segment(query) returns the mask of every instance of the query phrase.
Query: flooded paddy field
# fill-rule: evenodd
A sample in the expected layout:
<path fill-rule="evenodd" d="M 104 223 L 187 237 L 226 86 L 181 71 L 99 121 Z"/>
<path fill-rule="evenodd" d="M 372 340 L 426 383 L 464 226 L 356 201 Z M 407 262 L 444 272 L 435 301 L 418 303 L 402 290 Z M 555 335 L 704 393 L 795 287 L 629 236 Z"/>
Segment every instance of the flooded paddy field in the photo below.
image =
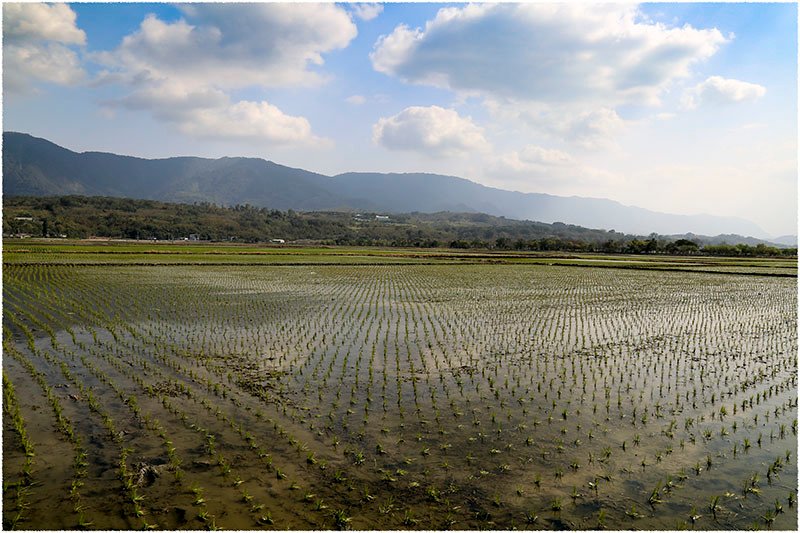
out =
<path fill-rule="evenodd" d="M 554 264 L 429 264 L 183 265 L 70 265 L 7 261 L 3 287 L 3 524 L 20 529 L 336 529 L 797 529 L 797 289 L 795 277 L 562 266 Z"/>

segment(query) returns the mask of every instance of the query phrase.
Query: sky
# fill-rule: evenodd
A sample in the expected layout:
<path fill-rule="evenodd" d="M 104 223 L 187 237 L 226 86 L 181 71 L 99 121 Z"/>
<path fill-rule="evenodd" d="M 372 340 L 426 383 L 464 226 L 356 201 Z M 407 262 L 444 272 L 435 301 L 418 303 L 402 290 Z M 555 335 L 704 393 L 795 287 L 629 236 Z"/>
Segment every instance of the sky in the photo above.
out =
<path fill-rule="evenodd" d="M 251 156 L 330 175 L 349 171 L 430 172 L 464 177 L 488 186 L 520 191 L 607 198 L 661 212 L 737 216 L 751 220 L 772 236 L 797 233 L 797 60 L 798 5 L 791 3 L 701 3 L 603 4 L 589 3 L 468 4 L 392 3 L 147 4 L 143 3 L 3 4 L 3 130 L 30 133 L 76 151 L 104 151 L 149 158 L 189 155 L 206 157 Z"/>

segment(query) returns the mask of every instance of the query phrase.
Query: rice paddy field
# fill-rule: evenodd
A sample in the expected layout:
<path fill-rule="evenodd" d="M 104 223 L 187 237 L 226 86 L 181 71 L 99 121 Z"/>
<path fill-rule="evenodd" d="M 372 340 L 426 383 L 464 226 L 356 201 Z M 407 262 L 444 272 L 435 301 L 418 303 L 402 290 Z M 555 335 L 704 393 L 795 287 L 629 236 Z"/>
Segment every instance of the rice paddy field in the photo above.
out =
<path fill-rule="evenodd" d="M 5 529 L 597 529 L 797 529 L 797 260 L 568 256 L 431 252 L 400 250 L 54 243 L 32 242 L 3 244 L 3 525 Z"/>

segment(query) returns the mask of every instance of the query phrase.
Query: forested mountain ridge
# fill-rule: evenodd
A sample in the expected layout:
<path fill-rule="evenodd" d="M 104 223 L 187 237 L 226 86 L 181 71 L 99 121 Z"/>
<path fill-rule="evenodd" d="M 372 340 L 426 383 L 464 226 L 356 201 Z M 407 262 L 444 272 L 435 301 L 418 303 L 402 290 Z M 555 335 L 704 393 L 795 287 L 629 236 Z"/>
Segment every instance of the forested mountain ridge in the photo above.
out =
<path fill-rule="evenodd" d="M 133 198 L 185 203 L 202 202 L 231 206 L 245 204 L 279 210 L 324 211 L 366 211 L 396 213 L 445 211 L 486 213 L 490 215 L 549 223 L 557 222 L 635 234 L 672 234 L 689 233 L 711 235 L 726 233 L 763 238 L 767 235 L 753 223 L 740 218 L 705 215 L 678 215 L 655 212 L 605 199 L 557 196 L 537 193 L 523 193 L 487 187 L 460 177 L 416 173 L 411 174 L 347 173 L 332 177 L 255 158 L 229 157 L 214 159 L 183 157 L 148 159 L 97 152 L 76 153 L 46 140 L 21 133 L 5 132 L 3 136 L 3 193 L 7 196 L 59 196 L 68 194 Z"/>

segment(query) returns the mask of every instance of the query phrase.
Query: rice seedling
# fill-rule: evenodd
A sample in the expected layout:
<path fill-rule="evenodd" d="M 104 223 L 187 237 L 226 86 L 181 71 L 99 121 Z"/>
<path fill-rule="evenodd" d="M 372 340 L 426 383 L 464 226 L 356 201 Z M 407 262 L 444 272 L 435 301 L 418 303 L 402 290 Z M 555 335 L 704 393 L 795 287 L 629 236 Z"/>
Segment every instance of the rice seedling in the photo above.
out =
<path fill-rule="evenodd" d="M 599 529 L 605 529 L 605 521 L 607 514 L 606 510 L 602 508 L 598 511 L 597 522 L 596 527 Z"/>
<path fill-rule="evenodd" d="M 510 528 L 521 520 L 537 524 L 527 493 L 551 503 L 566 495 L 576 504 L 559 509 L 556 520 L 610 527 L 605 498 L 642 498 L 613 478 L 634 475 L 657 489 L 654 499 L 684 505 L 705 488 L 727 481 L 744 460 L 766 463 L 768 485 L 746 483 L 745 495 L 762 494 L 763 501 L 786 500 L 785 486 L 775 482 L 796 459 L 783 455 L 796 436 L 796 371 L 793 280 L 696 274 L 496 265 L 351 267 L 333 264 L 326 267 L 187 267 L 115 267 L 9 266 L 4 272 L 4 352 L 37 383 L 55 427 L 76 454 L 88 452 L 64 484 L 87 527 L 115 528 L 115 518 L 100 510 L 94 475 L 98 448 L 87 436 L 88 425 L 99 428 L 111 459 L 118 472 L 116 497 L 124 501 L 132 524 L 180 528 L 165 515 L 152 514 L 170 494 L 196 513 L 203 528 L 219 527 L 211 511 L 220 495 L 251 522 L 222 514 L 226 528 L 266 525 L 264 508 L 280 509 L 281 527 L 334 528 L 331 509 L 359 509 L 359 526 L 387 529 L 399 524 L 392 496 L 408 497 L 409 528 L 431 516 L 436 527 L 449 528 L 455 523 Z M 131 459 L 145 450 L 157 450 L 176 481 L 157 480 L 158 490 L 134 486 Z M 664 518 L 668 505 L 652 505 L 647 517 L 632 508 L 625 514 L 645 530 Z M 716 513 L 720 527 L 737 528 L 764 513 L 747 506 L 739 515 Z M 670 469 L 683 454 L 690 454 L 697 478 L 680 491 L 687 474 Z M 749 294 L 769 292 L 769 305 L 748 313 Z M 793 525 L 794 518 L 775 511 L 775 523 Z M 741 437 L 721 452 L 728 431 Z M 19 523 L 42 514 L 28 506 Z M 204 488 L 196 495 L 186 488 L 200 481 Z M 20 444 L 18 465 L 24 465 L 25 446 Z M 32 460 L 47 452 L 36 446 Z M 593 508 L 580 500 L 592 494 Z M 678 441 L 682 454 L 671 452 Z"/>
<path fill-rule="evenodd" d="M 660 492 L 661 490 L 661 484 L 659 483 L 651 492 L 649 496 L 647 502 L 652 506 L 662 503 Z"/>
<path fill-rule="evenodd" d="M 633 519 L 639 519 L 644 517 L 645 516 L 638 512 L 635 504 L 633 504 L 632 506 L 625 511 L 626 516 Z"/>
<path fill-rule="evenodd" d="M 406 526 L 411 527 L 417 525 L 418 521 L 413 515 L 410 510 L 405 510 L 402 520 L 402 524 Z"/>
<path fill-rule="evenodd" d="M 711 497 L 710 503 L 708 508 L 711 513 L 715 521 L 717 518 L 717 512 L 721 511 L 721 506 L 719 505 L 720 497 L 717 495 Z"/>
<path fill-rule="evenodd" d="M 703 516 L 698 514 L 695 507 L 693 506 L 691 510 L 689 515 L 689 519 L 692 525 L 693 525 L 702 518 L 702 517 Z"/>
<path fill-rule="evenodd" d="M 346 511 L 342 509 L 338 509 L 333 511 L 332 515 L 334 526 L 337 529 L 341 530 L 349 528 L 349 525 L 352 519 L 351 517 L 347 515 Z"/>

